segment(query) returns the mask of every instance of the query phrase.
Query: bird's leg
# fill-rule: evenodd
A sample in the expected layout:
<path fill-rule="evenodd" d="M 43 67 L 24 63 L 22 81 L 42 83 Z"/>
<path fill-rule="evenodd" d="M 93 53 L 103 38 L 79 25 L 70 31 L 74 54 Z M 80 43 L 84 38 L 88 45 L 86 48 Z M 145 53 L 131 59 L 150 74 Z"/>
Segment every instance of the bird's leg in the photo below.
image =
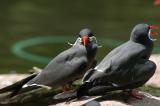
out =
<path fill-rule="evenodd" d="M 128 89 L 130 90 L 125 90 L 123 91 L 125 95 L 131 96 L 131 97 L 142 100 L 144 96 L 145 95 L 140 94 L 138 90 L 134 89 Z"/>
<path fill-rule="evenodd" d="M 133 88 L 130 92 L 130 95 L 135 98 L 138 99 L 142 100 L 144 97 L 144 95 L 140 94 L 138 90 L 134 89 Z"/>
<path fill-rule="evenodd" d="M 66 92 L 71 90 L 69 86 L 68 85 L 68 84 L 64 85 L 62 88 L 63 92 Z"/>
<path fill-rule="evenodd" d="M 72 82 L 69 82 L 69 83 L 63 86 L 62 88 L 63 92 L 65 92 L 70 91 L 74 89 L 72 85 Z"/>

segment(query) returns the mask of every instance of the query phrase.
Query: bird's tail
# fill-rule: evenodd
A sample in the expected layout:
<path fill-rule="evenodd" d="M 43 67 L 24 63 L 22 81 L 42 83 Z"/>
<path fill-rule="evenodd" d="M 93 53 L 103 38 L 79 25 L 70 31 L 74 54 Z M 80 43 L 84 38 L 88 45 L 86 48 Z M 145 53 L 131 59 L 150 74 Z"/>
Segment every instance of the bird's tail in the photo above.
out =
<path fill-rule="evenodd" d="M 36 76 L 37 76 L 38 73 L 34 73 L 25 78 L 11 85 L 5 87 L 1 89 L 0 88 L 0 93 L 1 93 L 10 92 L 8 91 L 14 92 L 14 93 L 19 91 L 22 87 L 22 86 L 32 79 Z"/>

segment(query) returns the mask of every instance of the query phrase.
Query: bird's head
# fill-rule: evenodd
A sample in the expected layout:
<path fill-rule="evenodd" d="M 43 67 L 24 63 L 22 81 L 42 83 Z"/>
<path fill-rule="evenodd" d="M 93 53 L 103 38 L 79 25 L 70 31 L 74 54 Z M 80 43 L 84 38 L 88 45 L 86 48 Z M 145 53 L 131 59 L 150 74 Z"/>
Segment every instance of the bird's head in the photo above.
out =
<path fill-rule="evenodd" d="M 97 43 L 97 42 L 96 38 L 91 30 L 87 28 L 83 29 L 79 32 L 79 41 L 85 46 L 86 46 L 90 43 L 95 42 L 93 43 Z"/>
<path fill-rule="evenodd" d="M 130 40 L 134 41 L 135 42 L 141 43 L 146 42 L 152 42 L 156 40 L 155 38 L 158 34 L 159 33 L 153 31 L 159 27 L 155 26 L 151 26 L 147 24 L 139 24 L 135 26 L 132 31 L 131 34 Z"/>

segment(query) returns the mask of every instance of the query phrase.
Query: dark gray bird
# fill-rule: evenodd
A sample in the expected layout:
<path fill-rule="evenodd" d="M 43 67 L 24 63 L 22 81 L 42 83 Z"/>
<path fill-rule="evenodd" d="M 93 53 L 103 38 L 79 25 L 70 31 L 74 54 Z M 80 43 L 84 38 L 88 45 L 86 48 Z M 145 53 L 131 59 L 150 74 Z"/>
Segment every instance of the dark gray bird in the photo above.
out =
<path fill-rule="evenodd" d="M 68 97 L 73 98 L 75 97 L 80 98 L 81 96 L 88 95 L 102 95 L 107 92 L 109 91 L 120 90 L 133 89 L 141 86 L 152 77 L 155 72 L 156 66 L 156 65 L 153 61 L 149 60 L 153 47 L 153 41 L 156 40 L 152 37 L 157 35 L 157 33 L 151 31 L 156 28 L 158 27 L 154 26 L 150 26 L 146 24 L 137 24 L 133 29 L 131 33 L 130 40 L 114 49 L 109 53 L 104 58 L 95 68 L 91 69 L 84 75 L 83 79 L 83 83 L 77 91 L 66 95 Z M 140 98 L 140 95 L 137 94 L 131 90 L 131 94 L 137 98 Z M 61 95 L 58 96 L 54 98 L 61 98 Z"/>
<path fill-rule="evenodd" d="M 133 29 L 131 33 L 131 36 L 129 41 L 112 50 L 94 69 L 87 73 L 85 75 L 83 79 L 84 84 L 87 83 L 86 85 L 92 85 L 92 89 L 94 89 L 94 85 L 96 90 L 98 87 L 108 90 L 121 89 L 133 89 L 143 85 L 143 84 L 151 78 L 154 73 L 156 68 L 156 64 L 150 60 L 149 59 L 150 56 L 153 48 L 153 41 L 156 40 L 152 38 L 157 34 L 151 31 L 156 28 L 158 27 L 154 26 L 150 26 L 146 24 L 137 24 Z M 103 90 L 102 89 L 98 92 L 103 92 Z M 107 89 L 104 87 L 108 87 Z M 91 92 L 91 88 L 89 91 Z"/>
<path fill-rule="evenodd" d="M 26 88 L 35 88 L 41 86 L 47 86 L 55 88 L 59 87 L 76 80 L 77 79 L 82 78 L 84 74 L 88 69 L 92 67 L 95 61 L 95 56 L 97 51 L 97 47 L 98 47 L 96 38 L 93 34 L 91 30 L 86 28 L 87 29 L 82 29 L 79 34 L 79 36 L 76 41 L 72 46 L 72 47 L 64 51 L 58 55 L 45 67 L 43 71 L 36 75 L 35 74 L 31 75 L 29 79 L 25 80 L 19 84 L 17 82 L 17 84 L 14 88 L 16 92 L 20 90 L 21 90 L 21 88 L 25 89 Z M 11 89 L 5 88 L 1 89 L 0 92 L 2 92 L 11 90 L 15 91 L 12 89 L 11 88 L 13 87 L 8 87 Z M 15 87 L 17 86 L 18 88 Z"/>

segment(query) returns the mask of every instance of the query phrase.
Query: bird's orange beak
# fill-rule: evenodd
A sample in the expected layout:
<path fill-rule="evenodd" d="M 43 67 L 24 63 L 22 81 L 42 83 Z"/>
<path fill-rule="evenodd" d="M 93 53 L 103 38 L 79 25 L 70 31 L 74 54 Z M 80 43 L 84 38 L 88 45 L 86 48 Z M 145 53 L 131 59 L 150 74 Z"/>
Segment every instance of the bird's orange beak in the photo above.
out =
<path fill-rule="evenodd" d="M 152 37 L 156 37 L 158 34 L 158 32 L 155 32 L 151 31 L 151 35 Z M 149 29 L 153 30 L 159 28 L 158 26 L 152 26 L 154 25 L 150 26 L 149 25 Z"/>
<path fill-rule="evenodd" d="M 85 47 L 89 42 L 89 37 L 87 35 L 83 35 L 82 38 L 82 43 Z"/>

